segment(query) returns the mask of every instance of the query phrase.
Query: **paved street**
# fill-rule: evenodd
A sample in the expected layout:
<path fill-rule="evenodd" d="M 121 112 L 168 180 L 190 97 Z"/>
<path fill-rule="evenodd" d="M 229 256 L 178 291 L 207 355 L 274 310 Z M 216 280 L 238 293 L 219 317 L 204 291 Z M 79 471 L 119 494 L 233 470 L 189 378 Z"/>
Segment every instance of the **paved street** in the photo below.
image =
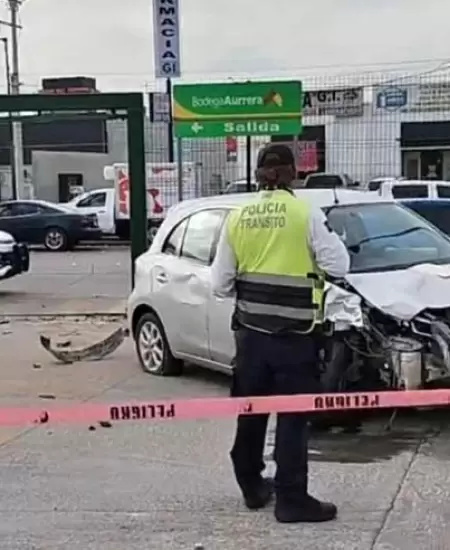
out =
<path fill-rule="evenodd" d="M 83 249 L 65 253 L 53 253 L 42 251 L 31 251 L 31 271 L 6 281 L 0 281 L 0 310 L 3 315 L 71 314 L 100 312 L 122 313 L 124 309 L 124 300 L 128 294 L 131 284 L 131 261 L 129 248 L 97 248 Z"/>
<path fill-rule="evenodd" d="M 271 509 L 251 514 L 243 506 L 231 475 L 228 452 L 233 437 L 233 420 L 123 425 L 89 430 L 89 426 L 18 429 L 0 428 L 0 504 L 3 520 L 0 524 L 0 550 L 114 550 L 118 549 L 193 550 L 195 543 L 203 543 L 206 550 L 287 550 L 323 548 L 333 550 L 407 550 L 450 549 L 450 428 L 441 429 L 449 424 L 427 416 L 419 420 L 405 417 L 396 422 L 394 433 L 386 435 L 380 421 L 369 424 L 361 436 L 329 435 L 312 441 L 311 450 L 312 492 L 339 504 L 339 521 L 321 526 L 277 526 Z M 0 302 L 3 317 L 11 317 L 11 322 L 0 325 L 0 405 L 39 405 L 94 401 L 126 401 L 152 398 L 227 395 L 227 380 L 192 368 L 180 379 L 153 378 L 140 372 L 131 341 L 127 341 L 108 360 L 60 365 L 39 345 L 39 333 L 79 343 L 94 343 L 119 326 L 98 316 L 88 320 L 13 321 L 16 316 L 123 312 L 130 285 L 130 261 L 128 249 L 95 249 L 62 254 L 32 252 L 32 272 L 1 283 Z M 273 470 L 273 430 L 269 436 L 266 450 L 269 472 Z"/>
<path fill-rule="evenodd" d="M 5 550 L 193 550 L 195 543 L 203 543 L 205 550 L 289 550 L 322 548 L 332 550 L 421 550 L 450 548 L 450 430 L 425 417 L 419 425 L 413 418 L 399 420 L 392 435 L 383 433 L 380 422 L 367 426 L 362 436 L 330 436 L 311 442 L 311 490 L 320 497 L 336 501 L 340 512 L 338 521 L 323 525 L 276 525 L 271 508 L 254 514 L 244 509 L 231 474 L 228 453 L 235 423 L 231 420 L 117 425 L 107 428 L 45 426 L 28 429 L 0 429 L 0 509 L 0 549 Z M 0 326 L 0 405 L 43 405 L 86 401 L 109 402 L 175 397 L 227 395 L 227 382 L 223 377 L 191 369 L 180 379 L 162 379 L 143 374 L 138 367 L 130 340 L 104 361 L 58 365 L 37 342 L 40 333 L 75 343 L 95 341 L 114 330 L 117 324 L 96 320 L 79 322 L 59 320 L 51 322 L 11 322 Z M 271 432 L 266 450 L 270 472 L 273 436 Z"/>

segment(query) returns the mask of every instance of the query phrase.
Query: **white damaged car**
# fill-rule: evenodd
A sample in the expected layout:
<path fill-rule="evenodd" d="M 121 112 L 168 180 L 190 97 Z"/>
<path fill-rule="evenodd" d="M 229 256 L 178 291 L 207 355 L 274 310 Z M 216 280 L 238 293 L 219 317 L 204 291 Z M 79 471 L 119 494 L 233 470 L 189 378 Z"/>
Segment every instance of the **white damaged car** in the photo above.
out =
<path fill-rule="evenodd" d="M 450 238 L 415 213 L 393 200 L 362 191 L 339 189 L 303 190 L 295 190 L 297 195 L 320 206 L 326 214 L 330 224 L 345 242 L 351 257 L 351 271 L 345 280 L 329 283 L 326 299 L 326 316 L 329 329 L 324 336 L 321 360 L 322 380 L 328 390 L 393 388 L 409 389 L 443 385 L 450 380 Z M 225 195 L 181 202 L 170 209 L 149 250 L 138 258 L 135 265 L 135 287 L 128 301 L 128 316 L 140 363 L 145 371 L 158 375 L 180 374 L 185 361 L 213 369 L 230 372 L 235 351 L 234 340 L 230 327 L 233 299 L 217 299 L 211 292 L 210 273 L 218 240 L 228 212 L 249 200 L 245 194 Z"/>
<path fill-rule="evenodd" d="M 29 270 L 30 264 L 30 257 L 28 248 L 26 244 L 16 242 L 12 235 L 4 231 L 0 231 L 0 280 L 8 279 Z"/>

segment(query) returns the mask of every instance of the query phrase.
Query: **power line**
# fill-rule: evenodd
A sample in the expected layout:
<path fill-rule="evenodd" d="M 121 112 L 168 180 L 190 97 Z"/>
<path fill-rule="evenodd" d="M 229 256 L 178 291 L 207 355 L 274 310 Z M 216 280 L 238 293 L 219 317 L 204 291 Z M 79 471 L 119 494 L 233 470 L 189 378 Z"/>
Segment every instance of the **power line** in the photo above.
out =
<path fill-rule="evenodd" d="M 375 69 L 377 67 L 384 68 L 389 66 L 400 69 L 407 66 L 428 64 L 433 63 L 450 63 L 450 58 L 447 57 L 443 58 L 427 58 L 416 60 L 404 60 L 361 63 L 330 64 L 314 65 L 302 65 L 282 68 L 276 71 L 278 73 L 294 73 L 300 71 L 309 70 L 313 71 L 317 70 L 328 69 L 359 68 Z M 89 72 L 99 77 L 133 77 L 148 76 L 148 71 L 124 72 L 114 72 L 92 71 Z M 230 74 L 227 70 L 220 71 L 212 69 L 209 69 L 203 73 L 206 76 L 210 74 L 214 75 L 221 74 Z M 199 75 L 204 72 L 191 69 L 192 70 L 184 71 L 184 75 Z M 240 71 L 236 74 L 243 74 L 247 75 L 253 72 L 265 71 L 262 69 L 254 69 L 246 71 Z M 23 74 L 29 77 L 41 76 L 41 73 L 31 72 L 27 72 Z M 74 68 L 70 74 L 76 73 L 85 72 L 85 68 Z"/>

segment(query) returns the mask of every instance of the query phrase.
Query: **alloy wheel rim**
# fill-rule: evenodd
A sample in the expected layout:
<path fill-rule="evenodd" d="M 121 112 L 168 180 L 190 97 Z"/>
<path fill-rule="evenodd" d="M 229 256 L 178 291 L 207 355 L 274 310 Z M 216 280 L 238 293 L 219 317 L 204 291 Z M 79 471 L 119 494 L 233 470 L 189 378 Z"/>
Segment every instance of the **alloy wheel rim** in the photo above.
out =
<path fill-rule="evenodd" d="M 61 247 L 64 241 L 64 238 L 62 234 L 58 231 L 51 231 L 47 234 L 46 239 L 46 243 L 48 247 L 49 248 L 53 249 L 57 249 Z"/>
<path fill-rule="evenodd" d="M 164 344 L 161 332 L 158 326 L 152 322 L 147 322 L 142 325 L 139 335 L 138 342 L 139 350 L 143 365 L 148 372 L 152 372 L 159 371 L 163 365 L 164 353 Z"/>

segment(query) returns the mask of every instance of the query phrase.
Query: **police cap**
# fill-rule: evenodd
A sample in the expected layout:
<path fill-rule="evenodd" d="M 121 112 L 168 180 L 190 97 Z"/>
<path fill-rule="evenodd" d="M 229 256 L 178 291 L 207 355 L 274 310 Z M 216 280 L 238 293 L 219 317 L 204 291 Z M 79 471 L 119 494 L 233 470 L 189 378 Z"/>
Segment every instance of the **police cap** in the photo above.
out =
<path fill-rule="evenodd" d="M 295 166 L 295 159 L 292 151 L 289 146 L 281 144 L 269 144 L 259 151 L 257 162 L 257 168 L 269 168 L 279 166 Z"/>

